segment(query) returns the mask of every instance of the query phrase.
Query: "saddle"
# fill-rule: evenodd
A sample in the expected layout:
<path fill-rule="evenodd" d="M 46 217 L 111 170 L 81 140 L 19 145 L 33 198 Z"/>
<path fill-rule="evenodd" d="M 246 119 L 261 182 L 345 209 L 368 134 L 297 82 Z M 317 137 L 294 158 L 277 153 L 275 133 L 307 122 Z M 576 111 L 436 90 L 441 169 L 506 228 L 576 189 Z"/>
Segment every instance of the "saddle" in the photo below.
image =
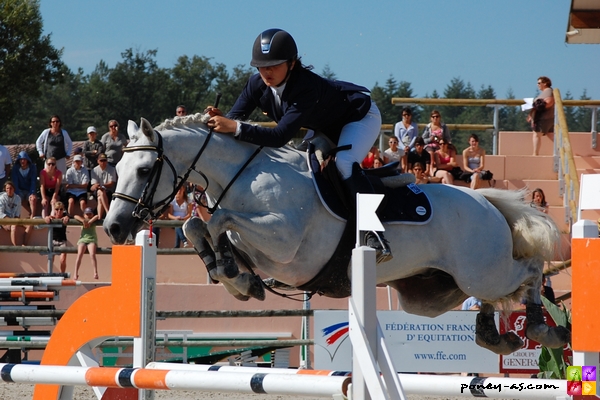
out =
<path fill-rule="evenodd" d="M 325 155 L 320 161 L 316 148 L 311 142 L 306 145 L 308 167 L 311 172 L 316 190 L 323 205 L 328 211 L 338 218 L 346 221 L 346 226 L 335 251 L 330 259 L 313 279 L 297 288 L 301 290 L 310 291 L 331 297 L 343 298 L 351 295 L 351 284 L 347 271 L 351 258 L 351 254 L 355 244 L 356 220 L 354 207 L 348 198 L 333 158 L 336 152 L 345 150 L 349 147 L 336 148 L 326 152 L 320 152 Z M 364 170 L 376 192 L 385 196 L 377 211 L 378 216 L 383 223 L 426 224 L 432 216 L 431 205 L 426 195 L 414 182 L 414 176 L 410 174 L 400 174 L 397 168 L 399 162 L 395 162 L 376 169 Z M 320 168 L 323 162 L 325 167 Z"/>

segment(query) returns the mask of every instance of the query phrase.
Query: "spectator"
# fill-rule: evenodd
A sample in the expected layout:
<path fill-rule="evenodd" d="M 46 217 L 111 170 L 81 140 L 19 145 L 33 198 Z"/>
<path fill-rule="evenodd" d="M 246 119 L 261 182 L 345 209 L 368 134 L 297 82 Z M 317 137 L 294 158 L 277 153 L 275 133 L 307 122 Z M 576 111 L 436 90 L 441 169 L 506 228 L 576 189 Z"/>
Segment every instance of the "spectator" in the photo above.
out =
<path fill-rule="evenodd" d="M 176 108 L 176 115 L 182 117 L 187 115 L 186 107 L 183 105 L 178 105 Z"/>
<path fill-rule="evenodd" d="M 399 149 L 398 146 L 399 142 L 397 137 L 393 136 L 389 139 L 389 148 L 385 150 L 383 156 L 383 161 L 385 165 L 392 162 L 399 162 L 398 169 L 402 171 L 404 170 L 404 151 Z"/>
<path fill-rule="evenodd" d="M 64 204 L 60 201 L 56 201 L 53 206 L 53 211 L 51 215 L 44 217 L 45 223 L 50 224 L 56 221 L 52 220 L 59 220 L 61 226 L 52 228 L 53 240 L 53 248 L 62 248 L 66 247 L 67 239 L 66 233 L 67 225 L 70 219 L 70 218 L 65 212 Z M 67 253 L 63 251 L 60 255 L 60 273 L 66 273 L 66 267 Z M 52 256 L 52 264 L 54 260 L 54 256 Z"/>
<path fill-rule="evenodd" d="M 90 179 L 87 171 L 83 166 L 83 159 L 81 155 L 75 155 L 73 158 L 73 165 L 66 171 L 65 180 L 66 196 L 68 200 L 68 215 L 75 215 L 74 208 L 75 202 L 78 202 L 82 212 L 87 208 L 87 190 Z"/>
<path fill-rule="evenodd" d="M 415 150 L 408 153 L 407 160 L 408 171 L 412 173 L 412 170 L 415 163 L 420 162 L 424 167 L 424 172 L 426 175 L 430 175 L 431 161 L 431 157 L 429 153 L 424 150 L 424 139 L 421 137 L 417 137 L 414 144 L 415 146 Z"/>
<path fill-rule="evenodd" d="M 15 186 L 11 181 L 7 181 L 3 186 L 4 192 L 0 193 L 0 218 L 20 218 L 21 206 L 21 199 L 18 194 L 15 193 Z M 19 225 L 1 225 L 2 229 L 10 232 L 11 241 L 14 246 L 26 245 L 25 228 Z"/>
<path fill-rule="evenodd" d="M 11 179 L 15 187 L 16 192 L 20 196 L 23 206 L 29 213 L 30 219 L 37 215 L 37 201 L 38 199 L 36 194 L 37 188 L 37 179 L 38 177 L 36 165 L 32 161 L 26 151 L 21 151 L 18 155 L 15 161 L 16 166 L 11 170 Z M 31 225 L 27 227 L 28 231 L 31 231 L 32 226 Z"/>
<path fill-rule="evenodd" d="M 532 200 L 530 204 L 533 207 L 544 213 L 548 213 L 548 205 L 546 201 L 544 192 L 541 188 L 537 188 L 533 190 L 532 195 Z"/>
<path fill-rule="evenodd" d="M 545 274 L 543 276 L 542 282 L 541 295 L 547 298 L 551 303 L 556 305 L 556 301 L 554 292 L 552 288 L 548 285 L 547 284 L 547 278 Z"/>
<path fill-rule="evenodd" d="M 409 107 L 405 107 L 402 111 L 402 120 L 395 124 L 394 130 L 394 134 L 398 140 L 398 149 L 403 153 L 402 166 L 403 173 L 407 171 L 407 155 L 414 147 L 415 140 L 418 136 L 418 125 L 414 122 L 412 122 L 412 111 Z"/>
<path fill-rule="evenodd" d="M 102 220 L 104 213 L 109 211 L 110 202 L 112 198 L 112 194 L 116 185 L 117 177 L 115 168 L 107 163 L 107 156 L 101 153 L 98 157 L 98 161 L 99 165 L 92 170 L 92 184 L 91 189 L 97 200 L 97 210 L 98 218 Z"/>
<path fill-rule="evenodd" d="M 376 157 L 373 163 L 373 168 L 380 168 L 384 166 L 385 165 L 383 159 L 380 157 Z"/>
<path fill-rule="evenodd" d="M 40 158 L 46 160 L 52 157 L 55 159 L 57 169 L 63 174 L 67 171 L 66 163 L 66 159 L 69 158 L 72 150 L 72 141 L 66 130 L 62 129 L 62 125 L 60 117 L 54 114 L 50 119 L 49 124 L 50 128 L 44 130 L 40 135 L 36 141 L 36 148 Z"/>
<path fill-rule="evenodd" d="M 100 154 L 104 153 L 104 145 L 97 138 L 97 134 L 95 126 L 89 126 L 87 129 L 88 142 L 87 140 L 84 144 L 83 151 L 85 156 L 84 163 L 85 166 L 90 173 L 89 176 L 91 181 L 91 172 L 98 164 L 97 158 Z"/>
<path fill-rule="evenodd" d="M 426 125 L 422 136 L 426 145 L 425 149 L 430 155 L 432 159 L 432 164 L 434 163 L 434 159 L 433 159 L 435 151 L 439 150 L 439 140 L 444 139 L 447 143 L 451 143 L 451 139 L 448 128 L 441 120 L 441 115 L 439 111 L 433 110 L 430 117 L 432 121 Z M 431 168 L 434 169 L 435 165 Z"/>
<path fill-rule="evenodd" d="M 454 184 L 454 178 L 457 177 L 457 180 L 461 176 L 463 171 L 458 165 L 455 159 L 456 151 L 451 148 L 449 143 L 444 138 L 439 141 L 440 148 L 434 153 L 436 170 L 433 172 L 433 176 L 441 178 L 441 182 L 445 184 Z"/>
<path fill-rule="evenodd" d="M 479 146 L 479 139 L 476 134 L 472 134 L 469 139 L 469 146 L 463 152 L 463 168 L 465 172 L 463 175 L 466 181 L 471 183 L 470 184 L 471 189 L 476 189 L 480 187 L 483 179 L 483 172 L 485 164 L 485 150 Z"/>
<path fill-rule="evenodd" d="M 61 171 L 57 169 L 56 165 L 57 165 L 55 157 L 50 157 L 46 159 L 45 168 L 40 173 L 40 188 L 42 211 L 42 217 L 50 216 L 50 209 L 54 209 L 54 204 L 60 200 L 60 191 L 63 179 L 63 175 Z"/>
<path fill-rule="evenodd" d="M 361 167 L 364 169 L 369 169 L 373 168 L 373 164 L 375 159 L 380 157 L 380 153 L 379 149 L 375 146 L 372 146 L 366 157 L 365 157 L 361 163 Z"/>
<path fill-rule="evenodd" d="M 554 124 L 554 109 L 555 101 L 553 95 L 553 91 L 551 87 L 552 83 L 550 79 L 545 76 L 540 76 L 537 81 L 538 88 L 541 92 L 533 101 L 533 106 L 528 115 L 527 120 L 531 125 L 533 133 L 533 155 L 538 156 L 541 145 L 541 136 L 548 135 L 552 140 Z"/>
<path fill-rule="evenodd" d="M 120 161 L 123 155 L 123 149 L 129 141 L 125 135 L 119 132 L 119 123 L 115 120 L 110 120 L 108 124 L 109 131 L 102 136 L 101 141 L 104 147 L 104 153 L 107 157 L 109 165 L 113 167 Z"/>
<path fill-rule="evenodd" d="M 94 272 L 94 279 L 99 279 L 98 272 L 96 255 L 97 249 L 97 242 L 96 223 L 98 220 L 98 216 L 94 214 L 92 209 L 88 207 L 84 210 L 83 217 L 76 215 L 74 218 L 83 224 L 80 238 L 77 243 L 78 247 L 75 269 L 75 274 L 74 279 L 79 279 L 79 270 L 83 256 L 87 246 Z"/>
<path fill-rule="evenodd" d="M 168 219 L 174 220 L 184 221 L 191 217 L 192 209 L 192 204 L 189 203 L 186 193 L 186 188 L 184 184 L 178 191 L 175 196 L 174 200 L 170 203 L 168 213 Z M 179 248 L 182 242 L 184 247 L 188 247 L 188 243 L 186 238 L 184 235 L 182 227 L 178 227 L 174 229 L 176 235 L 174 248 Z"/>
<path fill-rule="evenodd" d="M 0 144 L 0 188 L 4 188 L 4 183 L 10 178 L 11 174 L 11 170 L 12 160 L 9 150 L 4 146 Z"/>
<path fill-rule="evenodd" d="M 415 183 L 420 184 L 439 183 L 441 180 L 441 178 L 431 176 L 425 173 L 425 169 L 424 165 L 420 162 L 415 162 L 411 170 L 415 177 Z"/>
<path fill-rule="evenodd" d="M 481 300 L 473 296 L 472 296 L 468 298 L 462 303 L 461 310 L 480 310 L 481 306 Z"/>
<path fill-rule="evenodd" d="M 199 185 L 195 185 L 193 193 L 193 208 L 192 215 L 198 217 L 204 221 L 204 222 L 208 222 L 212 216 L 207 212 L 208 207 L 208 203 L 205 191 L 203 187 Z"/>

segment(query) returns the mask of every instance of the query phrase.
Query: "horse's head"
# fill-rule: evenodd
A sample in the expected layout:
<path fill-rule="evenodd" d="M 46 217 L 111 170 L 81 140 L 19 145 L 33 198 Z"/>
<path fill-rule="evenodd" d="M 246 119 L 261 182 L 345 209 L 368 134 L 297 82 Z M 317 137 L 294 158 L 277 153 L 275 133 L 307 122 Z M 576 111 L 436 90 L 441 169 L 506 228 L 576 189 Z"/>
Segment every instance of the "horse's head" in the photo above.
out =
<path fill-rule="evenodd" d="M 121 244 L 125 242 L 130 234 L 133 235 L 142 228 L 144 222 L 159 216 L 169 204 L 173 191 L 176 174 L 170 161 L 164 159 L 162 136 L 152 128 L 151 124 L 142 117 L 139 128 L 133 120 L 128 122 L 128 133 L 130 141 L 124 151 L 123 157 L 117 165 L 118 181 L 111 205 L 103 224 L 104 230 L 114 244 Z M 163 168 L 167 163 L 169 167 Z"/>

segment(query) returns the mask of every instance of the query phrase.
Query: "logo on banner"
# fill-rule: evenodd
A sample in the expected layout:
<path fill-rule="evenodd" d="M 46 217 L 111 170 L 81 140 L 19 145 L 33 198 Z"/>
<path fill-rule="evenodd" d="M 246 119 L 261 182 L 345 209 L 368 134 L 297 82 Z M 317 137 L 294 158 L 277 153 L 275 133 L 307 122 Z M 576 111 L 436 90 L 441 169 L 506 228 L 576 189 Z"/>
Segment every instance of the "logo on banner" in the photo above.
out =
<path fill-rule="evenodd" d="M 343 322 L 331 325 L 322 329 L 323 335 L 326 341 L 327 345 L 325 349 L 329 355 L 332 361 L 341 345 L 348 337 L 349 326 L 349 322 Z"/>
<path fill-rule="evenodd" d="M 596 396 L 596 366 L 568 366 L 566 375 L 567 379 L 567 394 L 574 396 L 583 395 Z"/>

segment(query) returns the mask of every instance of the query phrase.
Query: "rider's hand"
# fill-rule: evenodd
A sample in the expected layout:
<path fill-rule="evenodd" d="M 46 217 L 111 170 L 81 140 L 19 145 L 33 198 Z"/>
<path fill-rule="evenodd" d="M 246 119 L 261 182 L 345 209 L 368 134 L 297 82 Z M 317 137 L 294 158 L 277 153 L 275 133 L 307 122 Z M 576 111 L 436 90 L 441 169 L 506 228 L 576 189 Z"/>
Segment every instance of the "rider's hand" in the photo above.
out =
<path fill-rule="evenodd" d="M 237 122 L 233 120 L 220 116 L 212 116 L 208 122 L 208 126 L 213 129 L 213 131 L 220 133 L 235 133 L 237 126 Z"/>
<path fill-rule="evenodd" d="M 207 107 L 204 111 L 204 113 L 208 113 L 211 117 L 218 116 L 222 116 L 223 114 L 221 110 L 212 106 L 207 106 Z"/>

